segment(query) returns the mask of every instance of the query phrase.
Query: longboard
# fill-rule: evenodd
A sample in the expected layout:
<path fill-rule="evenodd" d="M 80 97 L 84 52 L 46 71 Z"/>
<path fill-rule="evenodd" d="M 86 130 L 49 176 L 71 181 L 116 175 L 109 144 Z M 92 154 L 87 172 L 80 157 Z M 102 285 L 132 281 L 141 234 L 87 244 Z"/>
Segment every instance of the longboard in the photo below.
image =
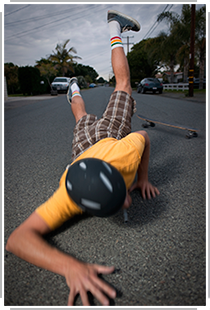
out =
<path fill-rule="evenodd" d="M 155 124 L 157 124 L 170 127 L 179 129 L 187 131 L 186 138 L 190 139 L 190 138 L 199 136 L 198 135 L 198 130 L 196 129 L 184 126 L 177 125 L 164 122 L 162 122 L 157 120 L 151 119 L 141 115 L 138 115 L 136 116 L 142 120 L 146 121 L 146 123 L 144 123 L 143 122 L 142 127 L 146 128 L 149 127 L 155 127 Z"/>

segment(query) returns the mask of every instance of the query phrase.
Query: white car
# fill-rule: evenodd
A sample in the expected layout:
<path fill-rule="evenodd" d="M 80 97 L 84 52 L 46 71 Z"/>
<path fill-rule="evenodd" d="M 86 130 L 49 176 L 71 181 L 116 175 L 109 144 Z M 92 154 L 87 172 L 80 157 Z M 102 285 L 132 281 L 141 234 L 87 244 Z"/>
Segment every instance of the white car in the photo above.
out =
<path fill-rule="evenodd" d="M 69 86 L 70 78 L 66 77 L 56 77 L 51 84 L 51 94 L 55 93 L 55 92 L 59 93 L 57 92 L 67 92 Z"/>

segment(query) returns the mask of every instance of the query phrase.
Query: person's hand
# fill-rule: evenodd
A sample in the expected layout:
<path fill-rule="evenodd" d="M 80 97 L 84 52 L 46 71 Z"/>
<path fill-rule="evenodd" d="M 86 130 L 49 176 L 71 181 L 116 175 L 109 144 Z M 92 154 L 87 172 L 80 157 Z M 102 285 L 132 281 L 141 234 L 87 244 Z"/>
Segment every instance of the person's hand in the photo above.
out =
<path fill-rule="evenodd" d="M 129 192 L 133 191 L 135 189 L 140 189 L 143 199 L 147 199 L 145 198 L 151 199 L 151 195 L 154 199 L 155 198 L 157 194 L 158 195 L 160 194 L 159 190 L 148 181 L 146 180 L 139 180 L 133 184 L 129 190 Z"/>
<path fill-rule="evenodd" d="M 98 274 L 109 274 L 114 271 L 114 267 L 109 267 L 93 264 L 89 264 L 77 261 L 75 261 L 73 266 L 68 266 L 70 267 L 67 273 L 66 280 L 67 284 L 70 288 L 70 292 L 68 300 L 68 306 L 73 306 L 76 295 L 80 294 L 81 299 L 84 306 L 90 306 L 88 298 L 87 292 L 91 292 L 94 297 L 103 305 L 109 305 L 109 299 L 105 295 L 109 296 L 111 298 L 116 298 L 116 291 L 103 281 L 104 280 L 99 279 Z"/>

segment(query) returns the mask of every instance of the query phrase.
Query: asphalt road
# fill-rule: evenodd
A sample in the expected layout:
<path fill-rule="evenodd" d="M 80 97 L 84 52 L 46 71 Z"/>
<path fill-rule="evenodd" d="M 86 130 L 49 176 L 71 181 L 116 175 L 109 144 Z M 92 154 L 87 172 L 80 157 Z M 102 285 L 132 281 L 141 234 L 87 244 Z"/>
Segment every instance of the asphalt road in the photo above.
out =
<path fill-rule="evenodd" d="M 206 144 L 205 121 L 205 106 L 203 102 L 169 98 L 163 95 L 141 94 L 134 92 L 133 96 L 137 103 L 137 111 L 132 120 L 132 131 L 140 130 L 143 122 L 136 115 L 141 114 L 160 120 L 197 128 L 200 130 L 197 138 L 186 139 L 184 131 L 159 125 L 147 129 L 151 142 L 151 155 L 149 171 L 150 181 L 160 189 L 160 196 L 149 201 L 144 201 L 137 190 L 132 193 L 133 204 L 128 211 L 128 223 L 124 224 L 122 211 L 111 218 L 103 219 L 86 216 L 74 218 L 46 238 L 48 242 L 83 261 L 116 266 L 116 273 L 102 277 L 117 289 L 118 296 L 110 305 L 123 306 L 204 306 L 206 299 L 206 268 L 205 264 L 206 242 L 206 191 L 206 164 L 205 152 Z M 28 104 L 5 110 L 5 197 L 4 213 L 5 243 L 10 233 L 42 203 L 52 195 L 66 166 L 70 161 L 72 136 L 74 125 L 74 120 L 64 95 L 43 100 L 32 101 Z M 63 277 L 33 266 L 5 251 L 4 255 L 5 263 L 4 275 L 5 279 L 5 306 L 66 306 L 69 290 Z M 100 116 L 104 110 L 113 88 L 99 87 L 82 92 L 88 112 Z M 75 305 L 82 305 L 79 297 Z M 100 305 L 96 300 L 92 299 L 93 304 Z"/>

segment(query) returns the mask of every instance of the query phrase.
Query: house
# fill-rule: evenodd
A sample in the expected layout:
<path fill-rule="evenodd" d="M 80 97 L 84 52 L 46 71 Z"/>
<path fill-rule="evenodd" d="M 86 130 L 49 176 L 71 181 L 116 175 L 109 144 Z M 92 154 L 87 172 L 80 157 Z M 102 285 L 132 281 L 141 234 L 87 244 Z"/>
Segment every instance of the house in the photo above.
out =
<path fill-rule="evenodd" d="M 154 76 L 161 82 L 163 82 L 163 75 L 164 74 L 158 73 Z"/>
<path fill-rule="evenodd" d="M 174 72 L 174 81 L 172 82 L 171 79 L 171 75 L 170 71 L 166 72 L 163 73 L 164 79 L 165 80 L 169 83 L 175 83 L 179 83 L 183 78 L 183 72 Z"/>

